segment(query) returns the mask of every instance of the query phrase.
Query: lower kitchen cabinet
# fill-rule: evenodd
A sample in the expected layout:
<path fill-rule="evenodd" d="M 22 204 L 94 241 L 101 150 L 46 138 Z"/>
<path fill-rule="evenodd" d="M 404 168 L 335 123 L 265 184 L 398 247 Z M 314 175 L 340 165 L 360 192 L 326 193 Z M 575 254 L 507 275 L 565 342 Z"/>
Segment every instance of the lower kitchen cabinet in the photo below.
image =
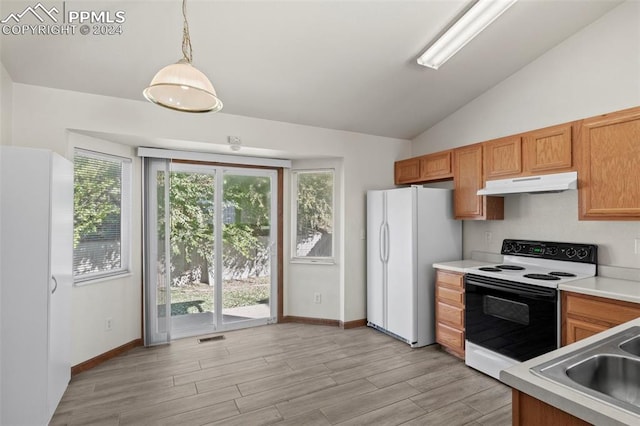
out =
<path fill-rule="evenodd" d="M 512 389 L 512 426 L 538 426 L 542 425 L 549 426 L 586 426 L 591 424 L 561 410 L 520 391 Z"/>
<path fill-rule="evenodd" d="M 562 291 L 562 346 L 567 345 L 639 317 L 640 317 L 640 304 L 570 292 Z"/>
<path fill-rule="evenodd" d="M 446 350 L 450 353 L 460 358 L 464 359 L 465 342 L 464 325 L 464 274 L 449 271 L 437 270 L 436 275 L 435 293 L 436 341 Z"/>

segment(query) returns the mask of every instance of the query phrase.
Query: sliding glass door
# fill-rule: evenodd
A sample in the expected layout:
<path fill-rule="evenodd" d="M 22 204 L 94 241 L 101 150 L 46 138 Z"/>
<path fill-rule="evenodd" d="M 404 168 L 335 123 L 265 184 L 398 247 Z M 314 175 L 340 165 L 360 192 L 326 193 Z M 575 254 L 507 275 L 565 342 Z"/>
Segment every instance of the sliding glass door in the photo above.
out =
<path fill-rule="evenodd" d="M 149 344 L 165 342 L 176 338 L 265 324 L 272 321 L 276 315 L 275 297 L 276 293 L 276 221 L 272 220 L 276 211 L 276 171 L 270 170 L 223 167 L 197 164 L 171 163 L 164 160 L 147 160 L 146 175 L 146 253 L 145 302 L 146 306 L 145 337 Z"/>

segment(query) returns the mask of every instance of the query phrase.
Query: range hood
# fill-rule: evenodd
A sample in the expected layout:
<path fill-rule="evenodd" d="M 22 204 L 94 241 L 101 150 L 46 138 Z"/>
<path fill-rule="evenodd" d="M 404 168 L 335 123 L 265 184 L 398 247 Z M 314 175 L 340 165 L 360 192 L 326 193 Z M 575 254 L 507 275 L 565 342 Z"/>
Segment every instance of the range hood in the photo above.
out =
<path fill-rule="evenodd" d="M 478 190 L 477 195 L 505 195 L 523 193 L 534 193 L 557 192 L 577 188 L 577 172 L 563 173 L 505 179 L 487 181 L 485 188 Z"/>

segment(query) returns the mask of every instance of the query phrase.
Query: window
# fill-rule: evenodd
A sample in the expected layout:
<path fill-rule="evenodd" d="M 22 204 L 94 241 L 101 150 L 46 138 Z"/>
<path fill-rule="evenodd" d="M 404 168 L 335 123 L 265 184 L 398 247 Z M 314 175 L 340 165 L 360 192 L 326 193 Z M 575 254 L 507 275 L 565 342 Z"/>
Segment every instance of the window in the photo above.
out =
<path fill-rule="evenodd" d="M 76 149 L 74 155 L 74 253 L 73 257 L 74 279 L 77 284 L 95 279 L 129 272 L 129 267 L 131 178 L 131 160 L 119 157 L 84 150 Z"/>
<path fill-rule="evenodd" d="M 293 198 L 295 205 L 293 210 L 294 236 L 294 250 L 293 257 L 299 260 L 306 259 L 312 261 L 322 260 L 331 261 L 333 257 L 333 233 L 334 221 L 333 217 L 334 201 L 334 170 L 310 170 L 308 171 L 296 171 L 292 172 L 293 180 Z"/>

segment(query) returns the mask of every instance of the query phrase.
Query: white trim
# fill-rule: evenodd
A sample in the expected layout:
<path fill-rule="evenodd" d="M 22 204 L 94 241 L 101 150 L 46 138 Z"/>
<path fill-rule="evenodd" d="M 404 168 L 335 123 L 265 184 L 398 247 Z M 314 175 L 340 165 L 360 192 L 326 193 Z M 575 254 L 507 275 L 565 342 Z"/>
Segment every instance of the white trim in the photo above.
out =
<path fill-rule="evenodd" d="M 222 163 L 242 165 L 291 168 L 291 160 L 258 157 L 240 156 L 197 152 L 140 147 L 136 150 L 139 157 L 146 157 L 181 160 L 200 161 Z"/>

